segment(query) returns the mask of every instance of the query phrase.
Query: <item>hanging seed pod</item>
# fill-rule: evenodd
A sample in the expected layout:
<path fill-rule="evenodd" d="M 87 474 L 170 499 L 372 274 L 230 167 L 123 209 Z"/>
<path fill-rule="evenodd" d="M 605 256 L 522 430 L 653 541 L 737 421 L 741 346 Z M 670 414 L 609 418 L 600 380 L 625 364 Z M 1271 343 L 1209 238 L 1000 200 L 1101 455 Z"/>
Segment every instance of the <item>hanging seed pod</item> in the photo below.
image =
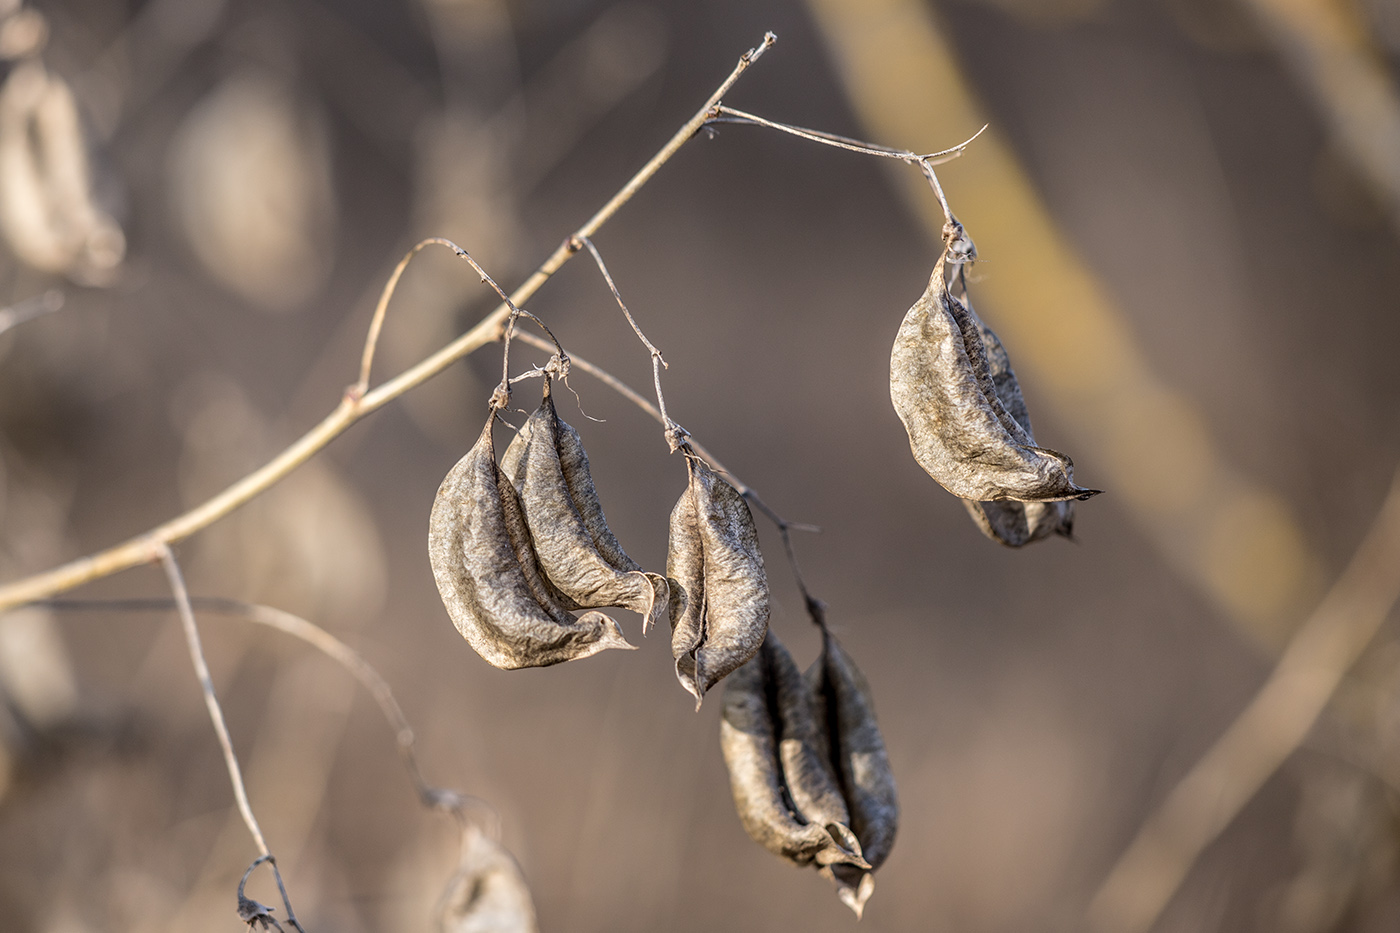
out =
<path fill-rule="evenodd" d="M 518 865 L 506 849 L 489 838 L 474 825 L 464 826 L 459 868 L 449 883 L 439 906 L 439 928 L 445 933 L 537 933 L 536 916 L 530 892 Z"/>
<path fill-rule="evenodd" d="M 688 484 L 671 515 L 667 576 L 672 580 L 669 606 L 672 631 L 672 651 L 680 684 L 695 697 L 697 710 L 707 689 L 754 656 L 763 640 L 769 616 L 769 597 L 765 572 L 751 513 L 741 494 L 687 449 Z"/>
<path fill-rule="evenodd" d="M 814 718 L 809 687 L 781 641 L 769 630 L 756 656 L 733 673 L 726 685 L 720 743 L 728 770 L 736 809 L 749 836 L 770 851 L 798 865 L 845 865 L 868 870 L 859 841 L 849 826 L 849 814 L 832 768 L 818 721 Z"/>
<path fill-rule="evenodd" d="M 504 669 L 549 665 L 588 656 L 609 648 L 632 648 L 613 619 L 596 611 L 574 619 L 558 592 L 541 573 L 534 545 L 515 490 L 496 464 L 491 432 L 494 410 L 476 444 L 449 472 L 435 497 L 429 529 L 429 556 L 436 582 L 447 611 L 464 638 L 487 662 Z"/>
<path fill-rule="evenodd" d="M 933 270 L 927 289 L 906 314 L 895 341 L 891 358 L 891 397 L 896 410 L 906 428 L 915 459 L 938 482 L 955 495 L 977 501 L 1052 501 L 1087 498 L 1099 492 L 1074 485 L 1071 459 L 1059 452 L 1037 446 L 1001 405 L 989 374 L 987 356 L 978 330 L 964 306 L 949 293 L 945 280 L 946 247 Z M 958 227 L 950 240 L 961 234 Z"/>
<path fill-rule="evenodd" d="M 1038 502 L 994 501 L 976 502 L 964 499 L 964 506 L 985 535 L 1009 547 L 1019 547 L 1054 534 L 1072 538 L 1073 506 L 1071 501 Z M 1004 347 L 995 333 L 981 320 L 965 296 L 964 305 L 977 329 L 986 352 L 988 371 L 997 397 L 1008 414 L 1024 432 L 1033 445 L 1034 437 L 1028 412 L 1016 377 Z"/>
<path fill-rule="evenodd" d="M 668 607 L 669 586 L 664 576 L 645 572 L 625 553 L 607 525 L 590 473 L 587 456 L 577 431 L 558 417 L 551 394 L 551 378 L 545 375 L 543 401 L 505 451 L 500 468 L 517 488 L 543 573 L 573 608 L 623 607 L 642 614 L 644 634 Z"/>
<path fill-rule="evenodd" d="M 851 659 L 823 624 L 823 653 L 805 675 L 812 691 L 814 716 L 823 727 L 823 749 L 828 755 L 850 815 L 850 827 L 858 839 L 869 870 L 835 863 L 821 870 L 834 883 L 839 897 L 859 918 L 874 889 L 873 871 L 879 868 L 890 852 L 896 834 L 899 812 L 896 789 L 877 721 L 869 684 Z"/>

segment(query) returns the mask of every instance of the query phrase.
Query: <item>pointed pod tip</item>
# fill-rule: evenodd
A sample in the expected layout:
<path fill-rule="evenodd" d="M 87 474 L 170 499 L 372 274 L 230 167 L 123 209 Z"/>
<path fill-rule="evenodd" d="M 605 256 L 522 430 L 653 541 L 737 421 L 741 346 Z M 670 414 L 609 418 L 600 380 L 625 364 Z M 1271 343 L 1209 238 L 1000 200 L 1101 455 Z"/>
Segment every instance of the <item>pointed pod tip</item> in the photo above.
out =
<path fill-rule="evenodd" d="M 840 884 L 837 891 L 839 899 L 856 915 L 858 921 L 863 919 L 863 910 L 874 889 L 874 879 L 872 874 L 866 872 L 856 886 Z"/>
<path fill-rule="evenodd" d="M 1094 489 L 1080 489 L 1074 498 L 1081 501 L 1089 499 L 1101 494 L 1105 491 L 1102 490 Z"/>

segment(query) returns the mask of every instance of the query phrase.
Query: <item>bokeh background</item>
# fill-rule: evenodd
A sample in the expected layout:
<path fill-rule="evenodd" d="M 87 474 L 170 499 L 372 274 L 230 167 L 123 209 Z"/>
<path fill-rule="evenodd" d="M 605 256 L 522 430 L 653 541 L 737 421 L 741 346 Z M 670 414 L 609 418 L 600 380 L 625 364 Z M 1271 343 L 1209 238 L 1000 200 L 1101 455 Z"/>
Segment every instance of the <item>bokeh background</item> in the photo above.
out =
<path fill-rule="evenodd" d="M 1285 642 L 1348 562 L 1400 463 L 1400 110 L 1395 103 L 1400 10 L 1392 0 L 840 0 L 690 3 L 578 0 L 8 0 L 0 5 L 0 299 L 15 325 L 0 336 L 0 576 L 9 581 L 126 538 L 192 506 L 266 460 L 332 408 L 354 375 L 373 303 L 394 262 L 423 235 L 455 238 L 504 283 L 517 284 L 668 138 L 768 28 L 780 39 L 726 100 L 771 118 L 928 152 L 992 128 L 939 174 L 982 256 L 972 294 L 1016 362 L 1040 442 L 1073 454 L 1079 481 L 1108 493 L 1079 507 L 1075 535 L 1010 552 L 981 537 L 958 504 L 915 465 L 887 394 L 889 343 L 936 258 L 937 205 L 915 170 L 736 125 L 692 142 L 595 238 L 639 322 L 666 356 L 670 412 L 782 515 L 823 528 L 795 542 L 812 587 L 873 687 L 904 810 L 899 837 L 862 922 L 865 930 L 1079 931 L 1094 893 L 1145 818 L 1250 700 Z M 361 650 L 389 679 L 416 729 L 427 779 L 489 799 L 532 888 L 542 930 L 850 930 L 856 922 L 819 877 L 780 862 L 747 839 L 734 813 L 718 748 L 718 696 L 697 713 L 675 680 L 664 634 L 619 651 L 545 670 L 498 672 L 476 657 L 446 619 L 425 558 L 425 523 L 436 485 L 478 432 L 500 361 L 492 344 L 350 431 L 266 496 L 176 548 L 195 593 L 265 602 L 313 619 Z M 0 926 L 18 931 L 239 930 L 232 890 L 255 852 L 238 815 L 175 620 L 167 614 L 58 613 L 30 608 L 0 618 Z M 339 668 L 284 635 L 202 617 L 207 652 L 260 819 L 309 931 L 424 931 L 457 857 L 453 826 L 418 807 L 377 709 Z M 1400 643 L 1387 627 L 1307 740 L 1196 865 L 1157 930 L 1370 931 L 1399 923 Z M 651 420 L 581 372 L 561 413 L 583 432 L 611 527 L 647 569 L 664 566 L 667 517 L 686 475 Z M 463 263 L 428 252 L 409 269 L 390 312 L 375 378 L 403 370 L 495 306 Z M 528 305 L 577 353 L 644 387 L 650 366 L 594 269 L 569 263 Z M 818 650 L 772 528 L 759 520 L 776 601 L 772 624 L 805 667 Z M 165 596 L 158 567 L 85 586 L 82 597 Z"/>

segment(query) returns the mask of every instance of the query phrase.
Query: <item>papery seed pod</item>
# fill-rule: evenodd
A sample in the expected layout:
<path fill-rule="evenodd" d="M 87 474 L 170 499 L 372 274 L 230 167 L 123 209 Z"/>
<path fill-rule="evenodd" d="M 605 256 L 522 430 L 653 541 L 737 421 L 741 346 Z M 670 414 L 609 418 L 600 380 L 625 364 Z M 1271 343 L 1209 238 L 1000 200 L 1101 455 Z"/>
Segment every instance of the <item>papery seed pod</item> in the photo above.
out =
<path fill-rule="evenodd" d="M 824 750 L 828 753 L 850 815 L 850 827 L 860 842 L 862 854 L 870 866 L 868 871 L 847 865 L 833 865 L 821 872 L 836 884 L 838 895 L 859 917 L 874 888 L 873 874 L 889 855 L 897 829 L 899 810 L 896 789 L 867 681 L 835 638 L 823 627 L 823 653 L 805 675 L 812 691 L 814 716 L 823 726 Z"/>
<path fill-rule="evenodd" d="M 439 924 L 442 933 L 537 933 L 536 915 L 530 892 L 519 867 L 509 852 L 486 836 L 473 824 L 463 828 L 461 859 L 458 871 L 451 880 L 441 902 Z"/>
<path fill-rule="evenodd" d="M 440 595 L 455 625 L 471 646 L 489 663 L 504 669 L 549 665 L 588 656 L 609 648 L 631 648 L 614 620 L 600 612 L 589 612 L 576 619 L 568 611 L 558 593 L 540 571 L 534 545 L 514 488 L 495 462 L 491 431 L 494 412 L 476 444 L 447 474 L 434 500 L 429 529 L 429 556 Z"/>
<path fill-rule="evenodd" d="M 698 710 L 706 690 L 751 658 L 763 642 L 769 615 L 769 593 L 756 531 L 748 505 L 734 488 L 696 456 L 687 454 L 688 485 L 673 510 L 670 523 L 667 575 L 671 579 L 670 618 L 672 629 L 672 649 L 677 675 L 683 687 L 696 697 Z"/>
<path fill-rule="evenodd" d="M 733 673 L 726 685 L 720 739 L 736 809 L 749 836 L 770 851 L 798 865 L 843 865 L 868 868 L 859 843 L 848 824 L 850 819 L 812 709 L 810 689 L 784 646 L 770 630 L 756 656 Z"/>
<path fill-rule="evenodd" d="M 667 608 L 669 587 L 665 577 L 642 570 L 622 549 L 606 523 L 590 473 L 587 456 L 578 433 L 558 416 L 550 393 L 551 379 L 544 377 L 544 400 L 503 454 L 501 468 L 517 488 L 542 571 L 573 608 L 623 607 L 642 614 L 644 634 Z"/>
<path fill-rule="evenodd" d="M 985 535 L 1009 547 L 1019 547 L 1054 534 L 1072 538 L 1073 504 L 1069 501 L 1040 502 L 992 501 L 976 502 L 964 499 L 963 503 L 973 519 Z M 1028 412 L 1007 352 L 997 336 L 984 322 L 965 298 L 964 305 L 977 328 L 986 353 L 989 374 L 997 397 L 1007 413 L 1023 431 L 1033 445 L 1034 437 Z"/>
<path fill-rule="evenodd" d="M 915 459 L 935 480 L 955 495 L 977 501 L 1051 501 L 1087 498 L 1099 492 L 1074 485 L 1071 460 L 1062 453 L 1036 446 L 1000 403 L 989 375 L 987 357 L 978 330 L 964 306 L 949 293 L 944 277 L 946 248 L 933 270 L 927 289 L 905 316 L 893 346 L 891 358 L 891 396 L 895 409 L 905 426 Z"/>

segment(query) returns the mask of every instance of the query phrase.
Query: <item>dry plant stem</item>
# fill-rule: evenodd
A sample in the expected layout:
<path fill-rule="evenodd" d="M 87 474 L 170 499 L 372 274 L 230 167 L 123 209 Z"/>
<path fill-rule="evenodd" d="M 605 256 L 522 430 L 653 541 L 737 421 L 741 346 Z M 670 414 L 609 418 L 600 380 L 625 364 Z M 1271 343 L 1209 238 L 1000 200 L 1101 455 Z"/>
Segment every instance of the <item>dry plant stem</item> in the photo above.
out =
<path fill-rule="evenodd" d="M 274 607 L 227 598 L 213 597 L 189 597 L 189 604 L 193 610 L 234 617 L 277 630 L 297 638 L 323 653 L 355 677 L 376 702 L 394 733 L 400 757 L 424 807 L 457 812 L 469 805 L 480 809 L 489 816 L 493 828 L 499 819 L 490 804 L 480 798 L 433 786 L 425 780 L 416 756 L 415 734 L 385 678 L 357 651 L 323 628 L 301 617 Z M 175 600 L 156 598 L 104 600 L 57 599 L 41 601 L 38 605 L 60 611 L 152 612 L 178 608 Z"/>
<path fill-rule="evenodd" d="M 148 562 L 161 546 L 178 541 L 220 519 L 272 486 L 307 460 L 354 423 L 428 379 L 471 352 L 497 339 L 511 311 L 504 303 L 466 333 L 411 368 L 361 395 L 349 390 L 333 412 L 268 463 L 195 508 L 121 544 L 43 572 L 0 586 L 0 612 Z M 713 116 L 721 98 L 756 59 L 777 41 L 769 32 L 760 45 L 742 56 L 734 69 L 705 103 L 615 195 L 573 234 L 582 238 L 595 234 Z M 517 306 L 532 297 L 545 282 L 576 253 L 567 239 L 509 298 Z"/>
<path fill-rule="evenodd" d="M 1093 929 L 1106 933 L 1144 933 L 1152 927 L 1204 849 L 1215 840 L 1286 758 L 1300 746 L 1347 671 L 1352 667 L 1400 599 L 1400 476 L 1398 472 L 1384 503 L 1345 571 L 1289 644 L 1276 668 L 1251 703 L 1146 821 L 1093 900 L 1089 915 Z"/>
<path fill-rule="evenodd" d="M 674 451 L 679 438 L 686 436 L 684 431 L 670 419 L 667 413 L 660 381 L 660 368 L 670 368 L 658 348 L 647 338 L 636 322 L 626 305 L 600 253 L 589 237 L 574 237 L 577 247 L 586 247 L 589 251 L 629 324 L 651 355 L 654 383 L 659 412 L 658 417 L 662 424 L 668 441 Z"/>
<path fill-rule="evenodd" d="M 163 566 L 174 598 L 175 607 L 180 618 L 192 661 L 214 729 L 220 743 L 239 811 L 261 855 L 270 858 L 271 854 L 248 799 L 240 768 L 203 653 L 196 622 L 182 574 L 171 550 L 167 544 L 160 544 L 155 551 Z"/>
<path fill-rule="evenodd" d="M 918 166 L 929 182 L 943 210 L 948 223 L 957 223 L 933 168 L 960 156 L 966 147 L 987 129 L 986 124 L 971 137 L 956 146 L 937 152 L 921 155 L 909 150 L 900 150 L 821 131 L 803 128 L 777 122 L 721 105 L 717 110 L 723 116 L 709 122 L 747 124 L 771 128 L 815 142 L 863 154 L 894 159 Z"/>

